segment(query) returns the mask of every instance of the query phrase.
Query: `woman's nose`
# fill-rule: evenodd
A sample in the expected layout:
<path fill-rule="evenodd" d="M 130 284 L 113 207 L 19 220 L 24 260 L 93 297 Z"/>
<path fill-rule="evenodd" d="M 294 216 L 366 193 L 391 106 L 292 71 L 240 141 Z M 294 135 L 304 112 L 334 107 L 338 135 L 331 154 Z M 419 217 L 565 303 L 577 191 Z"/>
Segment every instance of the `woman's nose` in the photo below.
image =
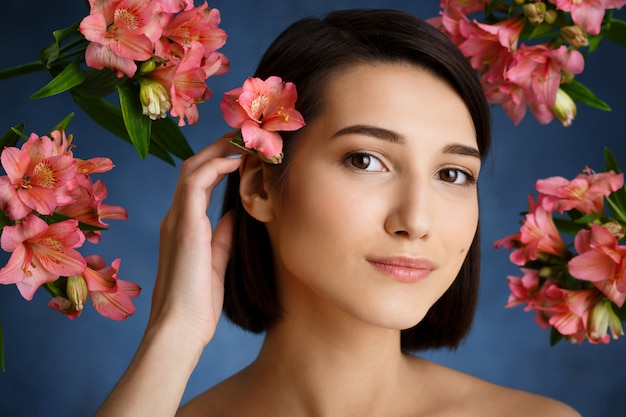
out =
<path fill-rule="evenodd" d="M 433 202 L 433 195 L 430 184 L 424 183 L 413 183 L 403 187 L 399 187 L 389 201 L 389 210 L 385 224 L 385 230 L 390 234 L 403 237 L 411 240 L 427 238 L 431 232 L 433 211 L 435 208 Z"/>

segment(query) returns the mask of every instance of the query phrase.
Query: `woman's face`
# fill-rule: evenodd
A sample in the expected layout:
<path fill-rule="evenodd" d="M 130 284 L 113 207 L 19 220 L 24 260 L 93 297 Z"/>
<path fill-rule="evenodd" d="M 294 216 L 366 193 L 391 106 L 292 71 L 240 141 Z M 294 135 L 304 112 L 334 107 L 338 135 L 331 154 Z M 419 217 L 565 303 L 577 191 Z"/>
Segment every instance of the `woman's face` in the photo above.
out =
<path fill-rule="evenodd" d="M 476 180 L 481 163 L 471 117 L 464 103 L 446 83 L 418 67 L 396 64 L 360 64 L 343 71 L 331 80 L 326 91 L 325 107 L 319 117 L 305 127 L 290 161 L 289 171 L 283 185 L 269 194 L 274 218 L 267 225 L 273 248 L 281 303 L 287 316 L 357 320 L 384 328 L 403 329 L 416 325 L 453 282 L 467 254 L 477 229 L 478 211 Z"/>

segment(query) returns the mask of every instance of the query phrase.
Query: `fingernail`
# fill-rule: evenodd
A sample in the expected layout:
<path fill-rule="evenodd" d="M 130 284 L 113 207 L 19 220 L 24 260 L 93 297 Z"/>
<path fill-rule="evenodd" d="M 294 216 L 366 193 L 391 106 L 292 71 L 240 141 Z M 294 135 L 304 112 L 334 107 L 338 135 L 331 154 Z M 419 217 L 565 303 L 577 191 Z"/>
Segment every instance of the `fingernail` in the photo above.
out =
<path fill-rule="evenodd" d="M 231 154 L 226 156 L 226 158 L 231 159 L 235 159 L 243 157 L 241 153 L 237 153 L 235 154 Z"/>

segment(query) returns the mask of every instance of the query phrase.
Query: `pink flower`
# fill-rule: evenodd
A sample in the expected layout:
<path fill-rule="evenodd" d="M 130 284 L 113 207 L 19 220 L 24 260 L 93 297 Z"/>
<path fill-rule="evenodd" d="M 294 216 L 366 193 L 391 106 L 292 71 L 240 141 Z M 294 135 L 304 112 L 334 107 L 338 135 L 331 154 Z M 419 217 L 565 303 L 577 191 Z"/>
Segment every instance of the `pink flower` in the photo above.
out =
<path fill-rule="evenodd" d="M 557 211 L 561 213 L 574 209 L 586 214 L 592 213 L 600 215 L 604 215 L 604 198 L 623 187 L 624 181 L 624 173 L 617 174 L 612 171 L 599 173 L 595 173 L 591 170 L 587 168 L 584 173 L 578 175 L 571 181 L 558 176 L 537 180 L 535 187 L 539 192 L 543 194 L 542 203 L 543 207 L 549 211 Z"/>
<path fill-rule="evenodd" d="M 620 7 L 626 4 L 626 0 L 550 0 L 551 3 L 556 4 L 557 8 L 566 12 L 570 12 L 573 20 L 576 25 L 583 26 L 589 34 L 596 35 L 600 33 L 601 25 L 606 9 L 611 9 Z"/>
<path fill-rule="evenodd" d="M 517 126 L 525 116 L 528 103 L 527 98 L 522 87 L 512 82 L 503 79 L 501 80 L 488 83 L 482 80 L 481 81 L 488 101 L 493 104 L 500 104 L 508 115 Z"/>
<path fill-rule="evenodd" d="M 520 33 L 525 24 L 525 20 L 521 18 L 514 18 L 505 20 L 494 25 L 490 25 L 476 22 L 472 25 L 466 24 L 462 21 L 460 27 L 466 38 L 458 47 L 466 57 L 470 57 L 470 62 L 473 68 L 480 73 L 484 82 L 492 82 L 504 79 L 503 75 L 512 59 L 512 52 L 516 49 Z"/>
<path fill-rule="evenodd" d="M 560 85 L 562 70 L 575 75 L 583 71 L 584 65 L 584 59 L 581 53 L 575 50 L 569 50 L 564 46 L 552 50 L 546 45 L 540 44 L 531 46 L 523 45 L 514 53 L 513 61 L 506 73 L 507 80 L 521 87 L 526 95 L 529 107 L 538 121 L 544 124 L 550 122 L 554 116 L 552 110 L 556 101 L 557 91 Z"/>
<path fill-rule="evenodd" d="M 210 9 L 205 1 L 202 5 L 182 12 L 175 16 L 173 20 L 166 25 L 163 32 L 163 36 L 172 41 L 179 44 L 185 48 L 190 48 L 192 41 L 198 41 L 203 45 L 206 56 L 222 47 L 225 44 L 227 35 L 225 31 L 218 27 L 221 19 L 219 10 L 214 8 Z"/>
<path fill-rule="evenodd" d="M 87 256 L 88 267 L 85 271 L 84 277 L 95 309 L 102 315 L 114 320 L 123 320 L 134 313 L 136 309 L 131 299 L 140 295 L 141 288 L 136 284 L 131 282 L 118 279 L 118 275 L 120 260 L 116 258 L 108 267 L 102 258 L 96 255 Z"/>
<path fill-rule="evenodd" d="M 160 0 L 162 11 L 168 13 L 177 13 L 183 10 L 189 10 L 194 7 L 193 0 Z"/>
<path fill-rule="evenodd" d="M 87 265 L 82 276 L 72 276 L 75 282 L 79 282 L 84 289 L 84 298 L 90 297 L 95 309 L 102 315 L 114 320 L 124 320 L 135 312 L 135 307 L 131 300 L 140 294 L 141 289 L 138 285 L 130 282 L 117 279 L 120 261 L 119 259 L 114 260 L 111 265 L 107 266 L 104 260 L 99 255 L 90 255 L 85 258 Z M 60 312 L 72 320 L 82 313 L 84 299 L 79 303 L 72 301 L 70 280 L 68 278 L 68 298 L 58 296 L 51 299 L 48 306 Z"/>
<path fill-rule="evenodd" d="M 147 0 L 91 0 L 91 13 L 80 22 L 79 31 L 91 42 L 86 51 L 85 57 L 87 65 L 96 69 L 110 68 L 115 71 L 119 77 L 126 75 L 132 78 L 137 68 L 134 61 L 145 61 L 152 57 L 154 44 L 161 36 L 163 29 L 160 2 Z"/>
<path fill-rule="evenodd" d="M 64 187 L 76 174 L 76 163 L 70 156 L 62 155 L 55 155 L 55 146 L 50 138 L 32 134 L 27 142 L 19 149 L 12 147 L 8 147 L 3 150 L 0 159 L 7 175 L 0 178 L 0 208 L 8 213 L 9 217 L 15 221 L 26 216 L 33 210 L 41 214 L 50 215 L 58 204 L 63 204 L 73 201 L 67 195 Z"/>
<path fill-rule="evenodd" d="M 549 320 L 550 325 L 554 327 L 571 342 L 581 343 L 586 339 L 593 343 L 608 343 L 609 339 L 608 334 L 600 340 L 594 337 L 590 337 L 588 326 L 591 311 L 600 298 L 598 292 L 592 289 L 586 290 L 574 290 L 558 289 L 562 296 L 563 302 L 555 307 Z M 553 291 L 558 291 L 554 288 Z"/>
<path fill-rule="evenodd" d="M 590 231 L 585 229 L 578 232 L 575 239 L 575 247 L 579 255 L 571 259 L 567 264 L 571 275 L 579 279 L 589 281 L 619 307 L 623 305 L 626 298 L 626 246 L 619 245 L 617 239 L 606 228 L 594 223 Z"/>
<path fill-rule="evenodd" d="M 510 254 L 510 259 L 512 263 L 522 266 L 528 261 L 538 259 L 538 254 L 553 255 L 561 257 L 568 255 L 568 250 L 559 232 L 554 223 L 551 213 L 545 210 L 540 204 L 533 201 L 532 196 L 529 196 L 529 212 L 526 216 L 519 233 L 513 235 L 496 241 L 494 245 L 496 249 L 502 246 L 508 249 L 515 247 L 518 248 Z"/>
<path fill-rule="evenodd" d="M 102 202 L 108 196 L 108 191 L 105 186 L 101 181 L 92 182 L 89 175 L 76 175 L 77 185 L 69 194 L 75 199 L 72 203 L 58 207 L 56 212 L 70 217 L 88 225 L 100 228 L 105 228 L 109 225 L 103 222 L 102 219 L 125 220 L 128 218 L 127 210 L 119 206 L 106 205 Z M 101 232 L 98 230 L 84 230 L 83 232 L 88 241 L 92 243 L 99 243 L 101 239 Z"/>
<path fill-rule="evenodd" d="M 35 292 L 42 284 L 54 281 L 60 276 L 67 276 L 80 274 L 84 271 L 86 264 L 84 258 L 74 249 L 83 245 L 85 238 L 78 228 L 76 220 L 68 220 L 48 225 L 45 221 L 34 215 L 29 215 L 25 220 L 13 226 L 5 226 L 0 237 L 0 245 L 6 252 L 13 252 L 6 266 L 0 269 L 0 284 L 16 284 L 22 296 L 27 300 L 31 300 Z"/>
<path fill-rule="evenodd" d="M 295 108 L 297 94 L 295 84 L 288 82 L 283 82 L 280 77 L 272 76 L 264 81 L 258 78 L 248 78 L 242 87 L 226 92 L 220 104 L 224 118 L 229 125 L 234 128 L 240 128 L 245 148 L 257 150 L 265 159 L 274 163 L 279 163 L 282 159 L 282 138 L 276 131 L 291 131 L 300 129 L 305 124 L 301 114 Z"/>
<path fill-rule="evenodd" d="M 185 117 L 190 124 L 196 124 L 199 116 L 196 105 L 211 97 L 211 91 L 206 84 L 206 79 L 210 76 L 224 73 L 228 68 L 228 61 L 223 54 L 214 51 L 205 58 L 205 48 L 199 41 L 192 40 L 186 50 L 182 46 L 164 41 L 157 43 L 157 54 L 166 57 L 166 64 L 157 66 L 147 77 L 157 81 L 164 86 L 169 93 L 171 100 L 171 115 L 179 118 L 179 126 L 185 126 Z"/>

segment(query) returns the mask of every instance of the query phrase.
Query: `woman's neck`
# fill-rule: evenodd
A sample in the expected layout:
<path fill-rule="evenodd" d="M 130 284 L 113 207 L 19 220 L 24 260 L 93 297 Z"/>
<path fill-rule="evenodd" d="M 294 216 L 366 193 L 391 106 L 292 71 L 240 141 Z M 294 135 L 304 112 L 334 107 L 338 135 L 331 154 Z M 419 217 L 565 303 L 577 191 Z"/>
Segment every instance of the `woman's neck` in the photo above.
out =
<path fill-rule="evenodd" d="M 414 371 L 419 361 L 402 353 L 400 349 L 400 336 L 397 330 L 383 329 L 367 325 L 359 326 L 349 325 L 341 318 L 326 320 L 323 315 L 316 320 L 302 321 L 287 316 L 268 333 L 258 357 L 245 373 L 262 389 L 259 399 L 270 402 L 269 409 L 280 409 L 283 414 L 288 410 L 288 415 L 378 415 L 376 409 L 387 415 L 394 406 L 400 407 L 399 398 L 406 398 L 402 393 L 409 389 L 415 394 L 419 391 Z"/>

